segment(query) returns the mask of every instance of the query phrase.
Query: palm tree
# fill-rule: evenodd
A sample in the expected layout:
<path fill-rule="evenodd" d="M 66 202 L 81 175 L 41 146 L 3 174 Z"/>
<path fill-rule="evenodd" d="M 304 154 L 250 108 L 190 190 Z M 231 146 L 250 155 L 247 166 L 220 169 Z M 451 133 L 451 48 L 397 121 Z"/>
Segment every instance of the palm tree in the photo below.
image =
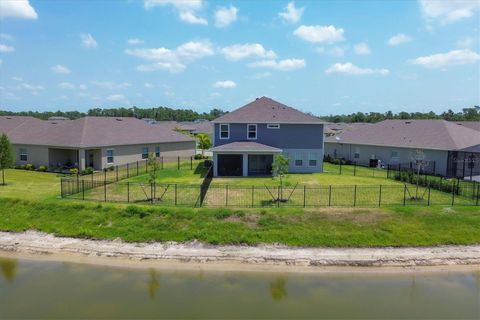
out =
<path fill-rule="evenodd" d="M 202 151 L 202 157 L 205 157 L 204 153 L 206 149 L 210 149 L 212 147 L 212 143 L 208 134 L 207 134 L 202 133 L 197 135 L 198 139 L 198 146 Z"/>

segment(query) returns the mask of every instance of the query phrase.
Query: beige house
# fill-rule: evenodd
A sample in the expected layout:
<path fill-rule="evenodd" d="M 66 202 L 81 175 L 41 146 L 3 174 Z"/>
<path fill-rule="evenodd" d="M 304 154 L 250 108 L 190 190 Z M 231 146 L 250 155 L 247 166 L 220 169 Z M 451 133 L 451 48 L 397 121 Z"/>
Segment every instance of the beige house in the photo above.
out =
<path fill-rule="evenodd" d="M 189 157 L 195 154 L 196 141 L 189 136 L 176 132 L 174 125 L 152 121 L 146 121 L 134 118 L 96 117 L 87 117 L 74 120 L 63 119 L 41 120 L 32 117 L 0 116 L 0 132 L 8 135 L 14 147 L 16 165 L 31 164 L 37 167 L 46 166 L 51 169 L 76 167 L 82 170 L 88 167 L 101 170 L 110 166 L 125 164 L 146 159 L 150 153 L 155 153 L 157 157 Z"/>

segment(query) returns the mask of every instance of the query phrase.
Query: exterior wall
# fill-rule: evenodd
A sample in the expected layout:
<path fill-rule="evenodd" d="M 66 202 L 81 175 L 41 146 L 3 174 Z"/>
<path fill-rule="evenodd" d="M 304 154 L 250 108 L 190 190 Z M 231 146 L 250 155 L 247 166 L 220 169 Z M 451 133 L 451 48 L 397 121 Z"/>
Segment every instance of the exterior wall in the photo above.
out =
<path fill-rule="evenodd" d="M 166 157 L 189 157 L 195 155 L 196 141 L 188 141 L 184 142 L 175 142 L 167 143 L 130 145 L 122 146 L 103 147 L 101 150 L 101 169 L 114 165 L 119 165 L 144 160 L 142 157 L 142 148 L 147 147 L 149 148 L 149 153 L 155 152 L 156 146 L 160 147 L 160 156 Z M 114 150 L 114 163 L 110 164 L 107 163 L 107 150 L 112 149 Z"/>
<path fill-rule="evenodd" d="M 49 166 L 49 148 L 46 146 L 27 145 L 13 144 L 13 147 L 15 163 L 17 165 L 33 164 L 35 167 L 44 166 Z M 24 148 L 28 150 L 27 151 L 28 156 L 27 161 L 20 161 L 20 148 Z"/>
<path fill-rule="evenodd" d="M 253 140 L 247 139 L 247 124 L 243 123 L 230 123 L 230 135 L 229 139 L 219 139 L 219 124 L 215 122 L 214 131 L 214 146 L 218 146 L 237 141 L 252 141 L 271 146 L 282 149 L 292 149 L 296 148 L 301 149 L 323 149 L 323 124 L 280 124 L 280 129 L 268 129 L 267 124 L 263 123 L 257 124 L 257 139 Z"/>
<path fill-rule="evenodd" d="M 314 173 L 323 172 L 323 149 L 284 149 L 283 152 L 284 156 L 289 159 L 289 173 Z M 312 153 L 316 155 L 315 159 L 317 160 L 317 166 L 309 166 L 309 154 Z M 302 166 L 295 166 L 295 154 L 298 153 L 301 157 L 303 164 Z"/>
<path fill-rule="evenodd" d="M 325 156 L 330 155 L 331 157 L 342 158 L 353 161 L 363 165 L 368 165 L 370 159 L 379 159 L 385 164 L 390 164 L 394 165 L 399 163 L 403 164 L 412 162 L 416 148 L 391 147 L 387 146 L 372 146 L 368 145 L 346 144 L 331 142 L 325 142 Z M 427 161 L 435 161 L 435 173 L 446 176 L 447 172 L 448 155 L 448 151 L 441 150 L 421 149 L 425 154 Z M 392 152 L 397 151 L 398 157 L 392 159 Z M 357 147 L 359 151 L 359 158 L 354 158 Z"/>

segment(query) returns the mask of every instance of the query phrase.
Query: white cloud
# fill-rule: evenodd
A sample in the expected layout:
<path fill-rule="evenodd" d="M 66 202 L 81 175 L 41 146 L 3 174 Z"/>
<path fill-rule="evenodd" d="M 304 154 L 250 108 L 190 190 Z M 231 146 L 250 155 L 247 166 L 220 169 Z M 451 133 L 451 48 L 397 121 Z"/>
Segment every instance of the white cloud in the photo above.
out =
<path fill-rule="evenodd" d="M 56 65 L 51 68 L 52 72 L 59 74 L 70 74 L 71 72 L 68 68 L 62 65 Z"/>
<path fill-rule="evenodd" d="M 144 6 L 147 11 L 157 6 L 165 6 L 169 5 L 173 6 L 178 13 L 181 21 L 192 24 L 196 24 L 207 25 L 208 21 L 205 19 L 198 16 L 198 11 L 202 9 L 203 4 L 203 0 L 144 0 Z"/>
<path fill-rule="evenodd" d="M 81 41 L 81 45 L 85 48 L 94 48 L 98 46 L 97 42 L 96 41 L 91 34 L 82 34 L 80 35 Z"/>
<path fill-rule="evenodd" d="M 191 41 L 181 45 L 174 49 L 162 48 L 147 48 L 129 49 L 125 50 L 125 53 L 145 60 L 155 61 L 155 63 L 147 65 L 141 65 L 137 67 L 137 70 L 142 71 L 148 71 L 165 70 L 174 73 L 184 71 L 187 64 L 195 60 L 210 56 L 215 53 L 212 45 L 207 41 Z"/>
<path fill-rule="evenodd" d="M 248 44 L 237 44 L 230 46 L 222 48 L 221 52 L 227 59 L 231 60 L 236 61 L 248 58 L 256 58 L 273 59 L 277 58 L 275 52 L 271 50 L 266 50 L 262 45 L 257 43 L 252 44 L 246 43 Z"/>
<path fill-rule="evenodd" d="M 15 51 L 14 47 L 3 44 L 0 44 L 0 53 L 8 53 L 13 52 Z"/>
<path fill-rule="evenodd" d="M 388 69 L 381 69 L 361 68 L 357 66 L 356 66 L 349 62 L 345 63 L 336 63 L 325 70 L 326 75 L 327 74 L 337 74 L 360 75 L 369 75 L 373 74 L 386 75 L 390 74 Z"/>
<path fill-rule="evenodd" d="M 461 39 L 456 42 L 456 46 L 460 48 L 469 48 L 473 46 L 475 42 L 475 39 L 471 37 L 466 37 L 462 39 Z"/>
<path fill-rule="evenodd" d="M 76 85 L 72 83 L 68 82 L 62 82 L 58 84 L 58 87 L 62 89 L 69 90 L 86 90 L 87 88 L 88 87 L 84 84 Z"/>
<path fill-rule="evenodd" d="M 0 39 L 2 39 L 8 41 L 13 41 L 14 39 L 15 38 L 11 35 L 4 33 L 0 33 Z"/>
<path fill-rule="evenodd" d="M 217 9 L 214 15 L 215 22 L 215 26 L 218 27 L 225 27 L 229 25 L 237 20 L 237 15 L 238 9 L 233 6 L 228 7 L 230 8 L 221 7 Z"/>
<path fill-rule="evenodd" d="M 367 55 L 371 54 L 371 51 L 369 47 L 365 42 L 362 42 L 355 45 L 354 46 L 354 50 L 356 54 L 361 55 Z"/>
<path fill-rule="evenodd" d="M 272 75 L 271 74 L 270 72 L 263 72 L 261 73 L 257 73 L 252 76 L 253 79 L 261 79 L 266 78 Z"/>
<path fill-rule="evenodd" d="M 344 55 L 346 50 L 344 48 L 337 46 L 335 46 L 331 48 L 320 47 L 316 49 L 316 51 L 323 54 L 327 54 L 336 57 L 340 57 Z"/>
<path fill-rule="evenodd" d="M 285 7 L 283 12 L 281 12 L 278 14 L 283 20 L 287 22 L 296 23 L 300 21 L 305 8 L 296 8 L 294 2 L 292 1 Z"/>
<path fill-rule="evenodd" d="M 44 90 L 45 88 L 43 86 L 39 85 L 34 85 L 26 83 L 21 83 L 20 87 L 26 90 L 31 91 L 37 92 L 36 91 Z"/>
<path fill-rule="evenodd" d="M 293 33 L 296 36 L 306 41 L 314 43 L 332 43 L 342 41 L 344 40 L 343 33 L 344 35 L 344 30 L 341 28 L 337 28 L 332 25 L 328 26 L 321 26 L 317 25 L 311 26 L 302 25 L 296 29 Z"/>
<path fill-rule="evenodd" d="M 137 38 L 131 38 L 127 40 L 127 43 L 130 45 L 137 45 L 142 44 L 145 42 L 141 39 Z"/>
<path fill-rule="evenodd" d="M 144 87 L 147 88 L 153 88 L 153 84 L 146 82 L 145 84 L 144 82 Z"/>
<path fill-rule="evenodd" d="M 106 99 L 109 101 L 115 102 L 128 103 L 128 99 L 122 94 L 111 94 L 113 95 L 109 95 Z"/>
<path fill-rule="evenodd" d="M 300 69 L 305 67 L 307 65 L 306 64 L 305 60 L 301 59 L 285 59 L 283 60 L 264 60 L 252 63 L 251 63 L 247 66 L 254 68 L 269 68 L 281 71 L 291 71 Z"/>
<path fill-rule="evenodd" d="M 38 15 L 34 9 L 30 4 L 28 0 L 20 0 L 10 1 L 2 0 L 0 3 L 0 18 L 5 18 L 10 17 L 14 18 L 33 19 L 37 19 Z"/>
<path fill-rule="evenodd" d="M 451 66 L 455 66 L 475 63 L 476 61 L 480 60 L 480 55 L 477 53 L 468 49 L 463 49 L 461 50 L 453 50 L 449 52 L 445 53 L 441 53 L 435 54 L 428 56 L 424 56 L 408 61 L 410 63 L 415 65 L 419 65 L 423 67 L 435 69 L 444 69 Z"/>
<path fill-rule="evenodd" d="M 12 80 L 20 82 L 23 81 L 23 78 L 14 76 L 13 78 L 12 76 Z"/>
<path fill-rule="evenodd" d="M 230 80 L 226 80 L 224 81 L 218 81 L 212 86 L 215 88 L 232 88 L 236 87 L 236 83 L 234 81 Z"/>
<path fill-rule="evenodd" d="M 420 7 L 423 15 L 429 22 L 437 21 L 441 24 L 446 24 L 456 22 L 468 18 L 472 17 L 476 11 L 480 9 L 480 1 L 476 0 L 457 0 L 453 1 L 441 0 L 419 0 Z"/>
<path fill-rule="evenodd" d="M 397 46 L 404 43 L 409 42 L 412 40 L 410 37 L 402 33 L 400 33 L 391 37 L 387 42 L 388 45 L 391 46 Z"/>
<path fill-rule="evenodd" d="M 131 85 L 130 83 L 126 82 L 121 83 L 117 83 L 109 81 L 92 81 L 92 84 L 98 87 L 103 89 L 114 90 L 124 89 L 130 87 Z"/>

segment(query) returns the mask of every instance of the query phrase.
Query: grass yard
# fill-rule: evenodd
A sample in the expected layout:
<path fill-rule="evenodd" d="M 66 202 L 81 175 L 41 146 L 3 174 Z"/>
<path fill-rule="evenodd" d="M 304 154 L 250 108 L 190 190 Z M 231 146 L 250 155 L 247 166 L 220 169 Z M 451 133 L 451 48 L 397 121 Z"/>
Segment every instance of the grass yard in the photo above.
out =
<path fill-rule="evenodd" d="M 188 241 L 197 240 L 212 244 L 243 244 L 254 245 L 262 243 L 277 243 L 295 246 L 357 247 L 410 246 L 421 246 L 480 243 L 480 209 L 473 207 L 402 207 L 366 209 L 337 208 L 309 209 L 199 209 L 117 204 L 97 204 L 86 202 L 52 200 L 38 201 L 0 198 L 0 230 L 9 231 L 39 230 L 61 236 L 101 239 L 113 239 L 120 238 L 127 241 Z"/>
<path fill-rule="evenodd" d="M 0 198 L 16 198 L 36 200 L 40 200 L 56 198 L 59 196 L 60 184 L 60 175 L 53 173 L 38 172 L 32 171 L 9 169 L 5 171 L 6 182 L 6 186 L 0 186 Z"/>

